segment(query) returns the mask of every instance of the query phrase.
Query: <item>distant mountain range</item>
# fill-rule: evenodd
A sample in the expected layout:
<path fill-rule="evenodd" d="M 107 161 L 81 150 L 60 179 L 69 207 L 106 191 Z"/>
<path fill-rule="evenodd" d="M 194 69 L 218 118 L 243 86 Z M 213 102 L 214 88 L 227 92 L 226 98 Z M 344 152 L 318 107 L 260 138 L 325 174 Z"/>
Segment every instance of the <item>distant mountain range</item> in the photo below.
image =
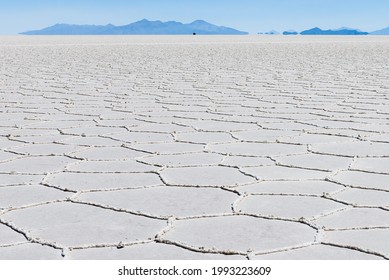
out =
<path fill-rule="evenodd" d="M 144 19 L 127 25 L 117 26 L 111 24 L 105 25 L 85 25 L 63 24 L 58 24 L 39 30 L 28 31 L 20 33 L 26 35 L 183 35 L 188 34 L 211 35 L 245 35 L 249 33 L 228 27 L 214 25 L 203 20 L 197 20 L 187 24 L 175 21 L 161 22 L 163 21 L 151 21 Z M 299 33 L 293 30 L 283 31 L 283 35 L 364 35 L 389 35 L 389 27 L 369 33 L 353 28 L 343 27 L 336 29 L 324 30 L 317 27 L 303 31 Z M 257 34 L 276 35 L 281 34 L 274 30 Z"/>
<path fill-rule="evenodd" d="M 285 31 L 281 34 L 286 35 L 296 35 L 299 33 L 297 31 L 293 30 L 289 30 Z"/>
<path fill-rule="evenodd" d="M 389 27 L 379 30 L 369 33 L 371 35 L 389 35 Z"/>
<path fill-rule="evenodd" d="M 82 25 L 58 24 L 39 30 L 28 31 L 20 33 L 26 35 L 181 35 L 188 34 L 211 35 L 244 35 L 249 33 L 237 30 L 229 27 L 217 26 L 202 20 L 197 20 L 191 23 L 186 24 L 174 21 L 163 22 L 159 21 L 150 21 L 146 19 L 122 26 L 115 26 L 111 24 L 105 25 Z"/>
<path fill-rule="evenodd" d="M 366 32 L 363 32 L 356 29 L 346 28 L 342 28 L 334 30 L 323 30 L 317 27 L 315 27 L 315 28 L 303 31 L 299 34 L 304 35 L 367 35 L 370 33 Z"/>

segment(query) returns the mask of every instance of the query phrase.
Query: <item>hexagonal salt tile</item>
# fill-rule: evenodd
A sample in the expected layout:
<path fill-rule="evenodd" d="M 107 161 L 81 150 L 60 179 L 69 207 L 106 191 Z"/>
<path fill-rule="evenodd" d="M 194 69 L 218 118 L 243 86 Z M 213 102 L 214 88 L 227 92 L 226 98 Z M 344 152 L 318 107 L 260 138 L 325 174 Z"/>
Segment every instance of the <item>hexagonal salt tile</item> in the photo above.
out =
<path fill-rule="evenodd" d="M 187 154 L 169 155 L 160 155 L 145 157 L 139 160 L 146 163 L 161 166 L 171 166 L 169 167 L 178 166 L 190 166 L 213 165 L 217 165 L 222 162 L 223 156 L 217 154 L 211 153 L 207 153 L 201 152 L 203 153 L 191 153 Z"/>
<path fill-rule="evenodd" d="M 45 178 L 44 183 L 64 190 L 71 190 L 75 191 L 84 190 L 117 189 L 122 188 L 133 188 L 149 186 L 155 186 L 163 184 L 158 175 L 151 173 L 95 173 L 82 173 L 62 172 L 64 173 L 50 174 Z"/>
<path fill-rule="evenodd" d="M 70 145 L 56 144 L 28 144 L 19 147 L 15 147 L 9 148 L 10 151 L 26 155 L 39 156 L 52 156 L 54 155 L 59 156 L 79 151 L 86 148 L 84 148 L 79 146 Z"/>
<path fill-rule="evenodd" d="M 32 204 L 41 203 L 48 201 L 61 200 L 66 198 L 71 195 L 71 193 L 65 192 L 52 188 L 47 187 L 40 185 L 28 185 L 24 186 L 0 187 L 0 209 L 4 208 L 2 209 L 13 207 L 19 207 L 24 205 L 28 205 Z"/>
<path fill-rule="evenodd" d="M 150 123 L 144 123 L 146 124 L 141 124 L 135 127 L 130 129 L 131 131 L 140 132 L 148 132 L 167 133 L 182 132 L 195 131 L 193 128 L 181 125 L 174 124 L 170 124 Z"/>
<path fill-rule="evenodd" d="M 268 181 L 266 182 L 260 182 L 255 184 L 242 186 L 235 189 L 241 192 L 251 194 L 291 194 L 314 195 L 321 195 L 324 193 L 329 193 L 338 191 L 345 188 L 341 185 L 330 182 L 324 181 Z"/>
<path fill-rule="evenodd" d="M 224 132 L 202 132 L 196 131 L 198 132 L 192 132 L 178 133 L 176 134 L 176 138 L 178 141 L 194 143 L 203 144 L 214 143 L 218 143 L 229 142 L 234 141 L 234 139 L 231 135 L 231 134 Z"/>
<path fill-rule="evenodd" d="M 17 136 L 10 138 L 17 141 L 22 141 L 26 143 L 35 144 L 50 144 L 54 142 L 60 143 L 60 141 L 65 139 L 69 137 L 70 136 L 65 135 L 61 135 L 58 131 L 58 134 L 47 135 L 43 135 L 23 136 Z"/>
<path fill-rule="evenodd" d="M 0 246 L 9 245 L 22 242 L 26 242 L 27 240 L 22 234 L 16 231 L 5 225 L 0 223 Z M 1 260 L 1 256 L 0 254 L 0 258 Z"/>
<path fill-rule="evenodd" d="M 271 159 L 267 158 L 258 157 L 240 156 L 226 156 L 223 161 L 222 164 L 228 166 L 248 167 L 257 166 L 271 166 L 275 164 Z"/>
<path fill-rule="evenodd" d="M 96 126 L 94 122 L 90 120 L 69 120 L 65 121 L 59 120 L 53 120 L 51 121 L 43 121 L 38 123 L 34 123 L 29 125 L 24 126 L 25 128 L 38 129 L 54 129 L 52 130 L 60 129 L 76 127 L 91 127 Z"/>
<path fill-rule="evenodd" d="M 212 254 L 200 253 L 184 249 L 177 246 L 160 243 L 153 243 L 139 244 L 123 247 L 125 248 L 119 249 L 113 247 L 84 249 L 71 251 L 71 255 L 72 259 L 83 260 L 99 260 L 97 259 L 105 260 L 109 259 L 110 260 L 244 260 L 246 257 L 239 255 L 234 255 Z"/>
<path fill-rule="evenodd" d="M 370 141 L 377 142 L 389 143 L 389 134 L 382 134 L 378 135 L 374 135 L 369 137 L 365 137 Z"/>
<path fill-rule="evenodd" d="M 13 153 L 7 152 L 0 150 L 0 162 L 8 161 L 14 159 L 18 157 L 20 157 L 20 155 L 17 155 Z"/>
<path fill-rule="evenodd" d="M 122 147 L 97 147 L 95 148 L 91 148 L 84 150 L 80 152 L 72 153 L 71 155 L 76 157 L 83 158 L 90 160 L 98 160 L 102 161 L 107 160 L 117 160 L 132 159 L 144 156 L 149 154 Z"/>
<path fill-rule="evenodd" d="M 49 204 L 8 212 L 2 216 L 3 219 L 9 221 L 26 230 L 33 236 L 40 239 L 58 243 L 62 245 L 71 247 L 76 246 L 99 244 L 118 244 L 120 241 L 125 242 L 132 242 L 138 239 L 145 240 L 152 237 L 166 226 L 166 221 L 147 218 L 86 205 L 72 203 L 66 202 Z"/>
<path fill-rule="evenodd" d="M 277 162 L 283 165 L 294 167 L 298 167 L 302 168 L 313 169 L 327 171 L 334 171 L 340 169 L 347 169 L 351 163 L 353 159 L 343 157 L 322 155 L 314 154 L 307 154 L 305 155 L 298 155 L 283 157 L 276 158 Z"/>
<path fill-rule="evenodd" d="M 55 142 L 63 144 L 80 146 L 91 147 L 101 147 L 120 146 L 122 143 L 120 141 L 116 141 L 109 138 L 103 137 L 83 136 L 75 136 L 71 137 L 68 137 L 68 138 L 57 141 Z"/>
<path fill-rule="evenodd" d="M 162 238 L 170 241 L 205 250 L 213 250 L 244 253 L 248 251 L 259 251 L 280 249 L 286 247 L 306 244 L 314 241 L 315 230 L 303 224 L 299 223 L 275 220 L 270 220 L 246 216 L 228 216 L 224 217 L 218 217 L 195 219 L 174 221 L 173 228 L 166 233 Z"/>
<path fill-rule="evenodd" d="M 314 125 L 298 123 L 293 121 L 286 121 L 280 122 L 282 121 L 277 121 L 272 123 L 269 122 L 265 123 L 261 123 L 261 127 L 268 129 L 277 130 L 277 129 L 281 130 L 294 131 L 303 132 L 301 131 L 311 130 L 316 128 L 318 127 Z"/>
<path fill-rule="evenodd" d="M 331 196 L 340 201 L 351 204 L 361 206 L 370 207 L 368 206 L 377 207 L 389 207 L 389 192 L 384 191 L 368 190 L 361 189 L 355 188 L 349 188 L 344 191 Z"/>
<path fill-rule="evenodd" d="M 172 143 L 166 143 L 144 144 L 140 144 L 132 145 L 131 148 L 152 153 L 165 154 L 177 154 L 182 153 L 199 152 L 203 151 L 203 146 L 204 145 L 187 143 L 174 142 Z"/>
<path fill-rule="evenodd" d="M 311 149 L 313 152 L 332 155 L 353 157 L 356 156 L 362 157 L 385 156 L 389 156 L 389 145 L 384 143 L 362 142 L 345 142 L 343 143 L 338 143 L 318 144 L 312 145 Z"/>
<path fill-rule="evenodd" d="M 255 130 L 243 131 L 237 132 L 233 132 L 234 137 L 238 138 L 240 140 L 250 142 L 276 142 L 276 140 L 280 138 L 285 136 L 298 135 L 299 133 L 300 132 L 290 131 L 278 130 L 262 129 L 259 129 Z"/>
<path fill-rule="evenodd" d="M 302 217 L 309 219 L 344 208 L 345 206 L 339 203 L 334 202 L 330 200 L 318 197 L 302 196 L 267 195 L 251 195 L 239 203 L 236 210 L 245 213 L 284 218 L 297 219 Z"/>
<path fill-rule="evenodd" d="M 112 127 L 96 126 L 92 126 L 90 127 L 78 127 L 61 129 L 61 132 L 65 134 L 71 135 L 75 135 L 82 136 L 80 135 L 91 136 L 97 136 L 110 134 L 123 132 L 128 131 L 124 128 Z M 96 122 L 101 123 L 101 119 Z"/>
<path fill-rule="evenodd" d="M 234 143 L 226 144 L 212 144 L 208 145 L 208 150 L 226 155 L 243 156 L 263 156 L 261 157 L 270 156 L 292 155 L 294 154 L 302 154 L 307 152 L 307 148 L 306 146 L 275 143 L 259 143 L 239 142 Z"/>
<path fill-rule="evenodd" d="M 123 133 L 111 135 L 109 137 L 115 140 L 124 142 L 129 143 L 146 143 L 167 142 L 173 142 L 174 140 L 172 135 L 167 133 L 149 132 L 125 132 Z"/>
<path fill-rule="evenodd" d="M 358 230 L 336 231 L 330 231 L 326 232 L 323 238 L 323 241 L 333 244 L 337 244 L 341 246 L 348 246 L 365 250 L 379 253 L 389 258 L 389 229 L 387 228 L 385 229 L 378 229 Z"/>
<path fill-rule="evenodd" d="M 37 156 L 35 157 L 26 157 L 20 158 L 10 161 L 4 163 L 0 163 L 0 170 L 3 172 L 9 172 L 31 174 L 44 174 L 50 172 L 60 171 L 64 169 L 67 164 L 73 163 L 77 162 L 77 160 L 62 156 Z"/>
<path fill-rule="evenodd" d="M 372 173 L 365 172 L 351 171 L 345 171 L 338 173 L 330 179 L 341 184 L 369 189 L 373 189 L 389 191 L 389 175 L 376 174 Z"/>
<path fill-rule="evenodd" d="M 240 184 L 245 184 L 255 182 L 255 178 L 245 175 L 235 168 L 223 167 L 218 166 L 212 167 L 192 167 L 170 168 L 163 170 L 160 174 L 163 179 L 166 183 L 170 185 L 185 186 L 236 186 Z"/>
<path fill-rule="evenodd" d="M 236 131 L 245 130 L 249 130 L 258 129 L 258 125 L 250 123 L 244 123 L 225 121 L 203 120 L 198 120 L 191 123 L 191 126 L 198 130 L 204 131 L 217 132 Z"/>
<path fill-rule="evenodd" d="M 7 139 L 1 139 L 0 137 L 0 149 L 10 149 L 14 147 L 17 147 L 25 145 L 24 143 L 16 141 L 12 141 Z"/>
<path fill-rule="evenodd" d="M 88 173 L 133 173 L 154 171 L 158 170 L 158 167 L 141 163 L 134 160 L 122 160 L 118 161 L 84 161 L 74 164 L 67 166 L 66 170 L 71 171 L 81 172 Z"/>
<path fill-rule="evenodd" d="M 351 142 L 349 137 L 345 137 L 332 135 L 318 134 L 310 134 L 304 133 L 302 134 L 297 136 L 285 137 L 279 139 L 279 141 L 284 143 L 303 144 L 309 144 L 328 143 L 337 143 L 341 142 L 350 141 Z"/>
<path fill-rule="evenodd" d="M 389 158 L 358 158 L 351 168 L 354 170 L 358 170 L 372 172 L 380 172 L 389 174 Z"/>
<path fill-rule="evenodd" d="M 232 213 L 231 204 L 239 197 L 235 194 L 221 189 L 207 188 L 173 187 L 154 187 L 152 188 L 117 191 L 86 193 L 80 195 L 77 200 L 101 204 L 117 208 L 130 210 L 135 212 L 139 212 L 157 216 L 162 216 L 166 217 L 171 216 L 181 217 L 184 216 L 207 215 L 225 213 Z"/>
<path fill-rule="evenodd" d="M 324 179 L 330 174 L 327 172 L 297 168 L 277 166 L 266 166 L 264 167 L 247 167 L 240 169 L 246 173 L 251 174 L 263 180 L 298 180 L 319 179 Z"/>
<path fill-rule="evenodd" d="M 354 250 L 332 246 L 318 244 L 296 249 L 273 253 L 260 255 L 253 258 L 259 260 L 379 260 L 383 258 L 377 256 L 361 252 Z"/>
<path fill-rule="evenodd" d="M 362 208 L 354 208 L 350 209 L 331 214 L 331 215 L 319 218 L 316 220 L 316 224 L 323 226 L 327 229 L 355 229 L 364 228 L 385 227 L 389 227 L 389 211 L 385 211 L 380 209 Z"/>
<path fill-rule="evenodd" d="M 20 185 L 35 184 L 39 184 L 45 176 L 41 175 L 33 175 L 13 174 L 0 174 L 0 186 L 13 186 Z"/>
<path fill-rule="evenodd" d="M 59 260 L 63 259 L 61 250 L 52 248 L 53 247 L 45 246 L 35 243 L 23 243 L 25 244 L 20 244 L 12 246 L 6 247 L 0 247 L 0 259 L 3 260 L 24 260 L 22 261 L 29 260 Z"/>

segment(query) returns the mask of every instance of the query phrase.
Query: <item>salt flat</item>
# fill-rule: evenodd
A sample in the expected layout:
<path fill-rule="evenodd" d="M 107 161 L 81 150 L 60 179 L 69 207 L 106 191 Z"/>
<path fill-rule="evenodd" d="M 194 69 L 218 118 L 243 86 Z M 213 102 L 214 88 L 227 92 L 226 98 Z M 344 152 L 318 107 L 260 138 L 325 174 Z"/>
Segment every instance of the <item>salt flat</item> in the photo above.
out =
<path fill-rule="evenodd" d="M 95 36 L 43 37 L 3 36 L 0 42 L 0 259 L 377 259 L 389 259 L 389 37 L 217 36 Z"/>

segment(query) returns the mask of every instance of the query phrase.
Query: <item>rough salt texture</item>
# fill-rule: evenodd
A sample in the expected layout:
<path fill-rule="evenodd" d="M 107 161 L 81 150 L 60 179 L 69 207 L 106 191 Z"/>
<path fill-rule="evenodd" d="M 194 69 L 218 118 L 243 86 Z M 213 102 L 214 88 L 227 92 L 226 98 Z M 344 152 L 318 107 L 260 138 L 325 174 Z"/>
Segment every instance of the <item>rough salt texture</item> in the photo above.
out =
<path fill-rule="evenodd" d="M 382 37 L 173 36 L 9 37 L 0 39 L 0 248 L 0 259 L 359 259 L 389 259 L 389 106 L 388 55 L 389 39 Z"/>

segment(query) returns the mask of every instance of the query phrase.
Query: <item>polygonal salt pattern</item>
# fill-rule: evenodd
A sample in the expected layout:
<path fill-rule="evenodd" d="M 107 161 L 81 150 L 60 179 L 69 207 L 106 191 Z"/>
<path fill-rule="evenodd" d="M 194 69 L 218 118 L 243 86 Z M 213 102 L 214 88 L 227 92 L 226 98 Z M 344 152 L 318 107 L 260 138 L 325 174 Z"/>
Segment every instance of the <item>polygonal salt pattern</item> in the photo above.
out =
<path fill-rule="evenodd" d="M 140 38 L 104 37 L 51 38 L 11 37 L 1 38 L 0 133 L 0 259 L 366 259 L 389 258 L 387 247 L 389 156 L 389 103 L 385 94 L 389 84 L 384 74 L 388 39 L 354 38 L 299 38 L 247 36 L 243 43 L 241 38 L 205 37 L 144 37 Z"/>
<path fill-rule="evenodd" d="M 21 228 L 28 230 L 29 234 L 37 238 L 51 242 L 57 243 L 61 246 L 67 246 L 71 247 L 98 244 L 118 244 L 121 242 L 133 242 L 137 240 L 146 240 L 153 237 L 155 233 L 163 229 L 166 225 L 166 221 L 147 218 L 86 205 L 62 202 L 38 206 L 9 212 L 1 216 L 4 220 L 9 221 Z"/>
<path fill-rule="evenodd" d="M 324 215 L 344 208 L 345 206 L 330 200 L 318 197 L 302 196 L 287 196 L 265 195 L 252 195 L 242 200 L 236 207 L 237 211 L 248 214 L 252 214 L 264 216 L 277 217 L 292 219 L 297 219 L 301 218 L 310 219 Z"/>
<path fill-rule="evenodd" d="M 172 229 L 162 236 L 162 239 L 179 244 L 197 249 L 212 251 L 235 253 L 243 253 L 257 251 L 273 250 L 312 242 L 314 241 L 315 230 L 306 225 L 300 223 L 285 221 L 264 219 L 246 216 L 231 216 L 229 217 L 217 217 L 188 220 L 181 220 L 174 222 Z"/>
<path fill-rule="evenodd" d="M 140 189 L 104 192 L 91 192 L 80 195 L 77 200 L 90 203 L 95 203 L 116 208 L 128 210 L 134 212 L 144 213 L 155 216 L 168 217 L 172 216 L 179 217 L 223 214 L 232 213 L 231 204 L 238 198 L 237 194 L 219 189 L 211 188 L 204 189 L 200 188 L 164 187 L 153 187 Z"/>

